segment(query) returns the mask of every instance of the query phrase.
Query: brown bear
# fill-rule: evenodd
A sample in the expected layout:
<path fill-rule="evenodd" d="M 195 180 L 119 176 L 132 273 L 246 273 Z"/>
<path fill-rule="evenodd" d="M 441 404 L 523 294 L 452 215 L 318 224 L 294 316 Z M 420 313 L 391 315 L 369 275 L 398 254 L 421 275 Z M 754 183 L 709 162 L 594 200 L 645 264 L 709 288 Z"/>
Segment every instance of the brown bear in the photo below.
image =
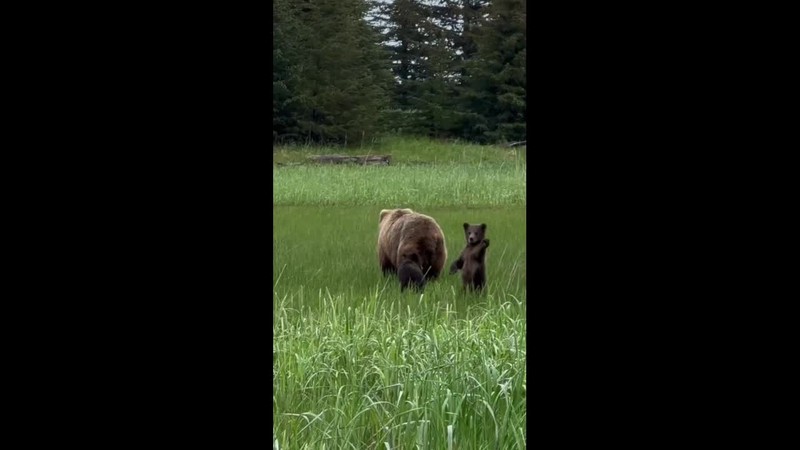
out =
<path fill-rule="evenodd" d="M 466 246 L 457 260 L 451 265 L 450 274 L 453 274 L 459 270 L 462 270 L 462 278 L 464 289 L 482 290 L 486 283 L 486 267 L 485 260 L 486 250 L 490 243 L 489 239 L 485 239 L 487 224 L 471 225 L 465 223 L 463 224 L 466 241 Z"/>
<path fill-rule="evenodd" d="M 434 219 L 426 215 L 416 213 L 410 209 L 389 209 L 380 211 L 378 243 L 377 249 L 380 266 L 384 274 L 397 273 L 400 280 L 401 292 L 410 286 L 417 289 L 422 289 L 427 281 L 437 278 L 442 271 L 447 259 L 447 253 L 444 235 L 440 227 Z"/>

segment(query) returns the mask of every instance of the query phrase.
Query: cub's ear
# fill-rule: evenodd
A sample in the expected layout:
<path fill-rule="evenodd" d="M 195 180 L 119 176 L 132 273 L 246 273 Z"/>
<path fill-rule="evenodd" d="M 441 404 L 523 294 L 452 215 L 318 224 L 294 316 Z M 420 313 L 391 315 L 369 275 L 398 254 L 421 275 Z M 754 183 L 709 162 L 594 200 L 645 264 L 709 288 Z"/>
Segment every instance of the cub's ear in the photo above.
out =
<path fill-rule="evenodd" d="M 468 230 L 466 229 L 470 226 L 469 225 L 468 223 L 464 223 L 463 226 L 464 230 Z"/>
<path fill-rule="evenodd" d="M 484 231 L 487 229 L 487 225 L 484 223 L 485 224 L 480 224 L 481 229 Z"/>
<path fill-rule="evenodd" d="M 383 221 L 385 215 L 386 215 L 392 212 L 392 210 L 391 210 L 383 209 L 385 210 L 381 210 L 379 216 L 379 223 Z"/>

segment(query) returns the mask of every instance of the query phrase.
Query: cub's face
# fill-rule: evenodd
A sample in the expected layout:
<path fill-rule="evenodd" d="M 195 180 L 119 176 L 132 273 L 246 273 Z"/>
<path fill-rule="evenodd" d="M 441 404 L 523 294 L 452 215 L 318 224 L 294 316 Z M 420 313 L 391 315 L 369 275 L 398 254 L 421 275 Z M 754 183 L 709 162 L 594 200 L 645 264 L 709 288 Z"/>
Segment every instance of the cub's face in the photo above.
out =
<path fill-rule="evenodd" d="M 484 239 L 487 226 L 486 224 L 471 225 L 467 223 L 463 224 L 466 240 L 468 245 L 473 245 L 479 243 Z"/>

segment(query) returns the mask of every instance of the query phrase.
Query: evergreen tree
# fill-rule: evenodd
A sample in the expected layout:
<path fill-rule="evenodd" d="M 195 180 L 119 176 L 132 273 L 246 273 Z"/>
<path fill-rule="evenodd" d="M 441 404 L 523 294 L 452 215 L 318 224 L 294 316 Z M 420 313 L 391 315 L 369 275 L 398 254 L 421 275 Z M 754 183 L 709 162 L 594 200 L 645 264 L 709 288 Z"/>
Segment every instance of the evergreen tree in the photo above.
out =
<path fill-rule="evenodd" d="M 450 60 L 448 43 L 449 31 L 439 19 L 442 17 L 442 5 L 438 1 L 408 0 L 394 0 L 393 2 L 378 4 L 376 16 L 379 20 L 383 31 L 385 45 L 390 54 L 395 82 L 392 98 L 392 106 L 395 112 L 393 126 L 414 134 L 436 134 L 446 120 L 449 110 L 445 106 Z"/>
<path fill-rule="evenodd" d="M 299 140 L 302 134 L 297 122 L 298 110 L 294 97 L 297 92 L 297 79 L 296 69 L 301 63 L 303 49 L 298 47 L 297 35 L 305 31 L 298 22 L 293 7 L 294 0 L 274 0 L 273 5 L 273 141 Z"/>
<path fill-rule="evenodd" d="M 379 112 L 388 105 L 387 91 L 391 81 L 387 58 L 381 53 L 378 34 L 363 20 L 368 5 L 362 0 L 279 0 L 274 7 L 274 16 L 277 21 L 273 23 L 275 39 L 273 50 L 273 113 L 280 116 L 273 119 L 273 132 L 278 134 L 278 138 L 285 137 L 313 142 L 344 143 L 354 144 L 370 138 L 379 131 Z"/>
<path fill-rule="evenodd" d="M 450 48 L 451 59 L 449 67 L 449 82 L 447 87 L 445 104 L 450 112 L 446 125 L 449 135 L 464 139 L 475 139 L 468 131 L 476 115 L 469 110 L 464 108 L 465 81 L 469 74 L 467 68 L 477 52 L 477 44 L 475 40 L 481 25 L 484 12 L 489 4 L 489 0 L 445 0 L 444 5 L 441 9 L 441 21 L 446 24 L 449 31 L 448 44 Z"/>
<path fill-rule="evenodd" d="M 525 1 L 517 0 L 274 0 L 273 5 L 273 134 L 276 139 L 321 142 L 357 143 L 381 131 L 383 124 L 408 133 L 441 137 L 457 137 L 484 143 L 526 139 Z"/>
<path fill-rule="evenodd" d="M 467 136 L 480 142 L 491 142 L 526 139 L 526 4 L 524 0 L 495 0 L 488 6 L 475 34 L 476 51 L 472 58 L 465 64 L 465 74 L 464 87 L 461 92 L 463 104 L 468 113 L 463 132 Z"/>

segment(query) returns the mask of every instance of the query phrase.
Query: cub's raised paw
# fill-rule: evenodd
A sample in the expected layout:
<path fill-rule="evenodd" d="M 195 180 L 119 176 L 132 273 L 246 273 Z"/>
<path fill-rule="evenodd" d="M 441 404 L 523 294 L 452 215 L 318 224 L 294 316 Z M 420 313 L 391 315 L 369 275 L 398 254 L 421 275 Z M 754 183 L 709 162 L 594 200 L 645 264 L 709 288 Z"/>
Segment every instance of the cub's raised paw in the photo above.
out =
<path fill-rule="evenodd" d="M 484 241 L 483 241 L 485 245 L 483 246 L 488 247 L 490 243 L 490 240 L 488 239 L 484 239 Z"/>

